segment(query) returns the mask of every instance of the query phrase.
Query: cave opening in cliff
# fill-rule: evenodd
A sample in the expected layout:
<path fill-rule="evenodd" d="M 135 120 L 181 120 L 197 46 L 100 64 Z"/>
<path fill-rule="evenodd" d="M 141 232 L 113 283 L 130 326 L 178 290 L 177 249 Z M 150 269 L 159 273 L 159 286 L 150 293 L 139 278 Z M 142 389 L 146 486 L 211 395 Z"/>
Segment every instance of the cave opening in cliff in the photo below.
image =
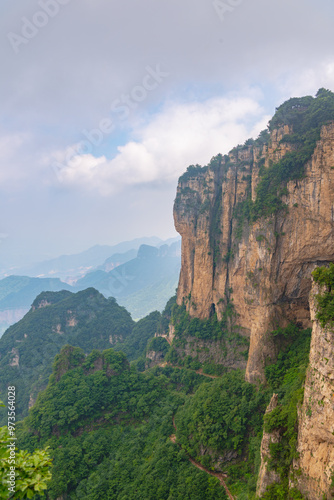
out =
<path fill-rule="evenodd" d="M 216 308 L 214 303 L 212 303 L 210 309 L 209 317 L 210 315 L 210 317 L 214 316 L 214 315 L 216 312 Z"/>

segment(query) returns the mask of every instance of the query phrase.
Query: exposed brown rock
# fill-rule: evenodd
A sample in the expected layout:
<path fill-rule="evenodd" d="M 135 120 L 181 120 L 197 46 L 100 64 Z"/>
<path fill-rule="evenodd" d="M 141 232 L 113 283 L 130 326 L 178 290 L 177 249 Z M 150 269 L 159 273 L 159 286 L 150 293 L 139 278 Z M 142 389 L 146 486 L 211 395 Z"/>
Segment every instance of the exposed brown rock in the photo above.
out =
<path fill-rule="evenodd" d="M 12 348 L 11 352 L 13 356 L 9 364 L 13 367 L 15 366 L 19 366 L 19 353 L 18 349 L 14 348 Z"/>
<path fill-rule="evenodd" d="M 324 499 L 328 500 L 334 498 L 334 489 L 331 485 L 334 472 L 334 334 L 333 329 L 323 328 L 315 318 L 316 311 L 315 296 L 320 291 L 318 286 L 314 283 L 310 297 L 311 316 L 313 323 L 312 336 L 310 354 L 310 362 L 306 378 L 303 405 L 299 412 L 298 449 L 300 456 L 294 463 L 294 469 L 301 472 L 295 476 L 295 485 L 310 500 Z"/>
<path fill-rule="evenodd" d="M 38 396 L 34 397 L 31 393 L 30 395 L 28 407 L 30 411 L 31 407 L 32 408 L 36 401 L 37 397 Z"/>
<path fill-rule="evenodd" d="M 160 351 L 148 351 L 146 354 L 146 368 L 150 368 L 160 364 L 161 362 L 164 358 L 164 353 Z"/>
<path fill-rule="evenodd" d="M 32 310 L 34 311 L 34 310 L 49 306 L 50 304 L 51 306 L 51 302 L 47 301 L 46 299 L 42 299 L 37 305 L 37 308 L 36 306 L 32 306 Z"/>
<path fill-rule="evenodd" d="M 204 340 L 188 336 L 181 345 L 174 343 L 174 349 L 181 358 L 188 356 L 198 360 L 201 363 L 213 363 L 221 366 L 228 370 L 237 369 L 245 370 L 247 362 L 245 355 L 245 352 L 247 355 L 247 346 L 240 344 L 235 340 L 228 340 L 224 339 L 216 340 Z"/>
<path fill-rule="evenodd" d="M 72 312 L 73 311 L 68 311 L 69 317 L 67 319 L 66 325 L 72 327 L 73 327 L 77 326 L 78 322 L 77 318 L 75 316 Z"/>
<path fill-rule="evenodd" d="M 52 331 L 61 335 L 64 334 L 64 333 L 61 328 L 61 324 L 59 322 L 56 326 L 55 324 L 55 327 L 52 328 Z"/>
<path fill-rule="evenodd" d="M 259 219 L 249 227 L 245 222 L 241 237 L 237 233 L 237 222 L 233 214 L 238 201 L 245 200 L 248 183 L 254 197 L 259 178 L 259 160 L 263 156 L 266 165 L 282 157 L 292 146 L 279 142 L 285 134 L 292 131 L 288 128 L 272 131 L 269 147 L 257 148 L 251 146 L 230 152 L 228 163 L 224 158 L 219 169 L 208 168 L 195 177 L 180 181 L 174 208 L 175 227 L 182 237 L 182 264 L 177 299 L 179 305 L 187 298 L 187 309 L 193 317 L 208 318 L 213 308 L 221 318 L 228 299 L 232 297 L 242 334 L 250 338 L 250 346 L 246 377 L 249 382 L 264 381 L 264 366 L 267 358 L 274 359 L 277 354 L 277 348 L 267 333 L 278 326 L 285 326 L 292 321 L 306 327 L 311 327 L 308 300 L 311 284 L 311 272 L 315 266 L 334 260 L 334 124 L 322 127 L 321 135 L 312 158 L 305 167 L 305 175 L 302 179 L 289 182 L 287 186 L 287 195 L 282 198 L 289 212 L 281 212 L 268 218 Z"/>
<path fill-rule="evenodd" d="M 160 333 L 160 332 L 155 334 L 155 337 L 161 337 L 165 338 L 170 345 L 171 345 L 174 339 L 175 335 L 175 327 L 170 322 L 168 329 L 168 333 Z"/>
<path fill-rule="evenodd" d="M 268 460 L 271 456 L 270 451 L 270 443 L 278 443 L 280 440 L 280 435 L 278 430 L 275 430 L 270 433 L 264 431 L 261 443 L 261 448 L 260 452 L 261 456 L 261 464 L 259 473 L 258 477 L 256 494 L 259 498 L 263 495 L 267 487 L 274 483 L 280 482 L 280 476 L 273 470 L 268 470 Z M 278 402 L 278 398 L 277 394 L 273 394 L 271 401 L 266 410 L 266 414 L 267 414 L 274 410 L 277 406 Z"/>
<path fill-rule="evenodd" d="M 112 344 L 112 345 L 117 343 L 118 342 L 123 342 L 123 336 L 121 335 L 109 335 L 109 343 Z"/>

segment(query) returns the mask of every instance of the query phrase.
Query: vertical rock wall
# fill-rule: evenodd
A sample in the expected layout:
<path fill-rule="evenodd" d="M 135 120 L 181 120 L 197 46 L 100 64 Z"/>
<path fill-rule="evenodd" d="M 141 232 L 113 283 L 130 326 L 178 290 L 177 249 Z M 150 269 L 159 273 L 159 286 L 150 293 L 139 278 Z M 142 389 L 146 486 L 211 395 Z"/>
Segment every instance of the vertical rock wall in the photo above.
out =
<path fill-rule="evenodd" d="M 278 326 L 286 326 L 291 320 L 305 327 L 311 326 L 308 300 L 311 284 L 310 275 L 315 266 L 324 264 L 334 260 L 334 124 L 324 126 L 312 158 L 306 166 L 304 178 L 287 183 L 287 194 L 282 198 L 289 210 L 270 217 L 260 219 L 250 226 L 245 223 L 240 231 L 235 213 L 238 202 L 245 200 L 249 192 L 255 198 L 261 164 L 267 166 L 281 158 L 293 146 L 281 140 L 292 130 L 286 126 L 272 132 L 269 145 L 260 147 L 249 146 L 233 149 L 228 158 L 223 158 L 220 165 L 208 168 L 180 179 L 174 209 L 175 227 L 182 237 L 182 261 L 177 300 L 179 305 L 186 299 L 188 310 L 193 317 L 206 318 L 215 310 L 221 319 L 228 300 L 233 300 L 242 334 L 250 338 L 250 347 L 246 378 L 250 382 L 263 381 L 265 360 L 276 356 L 276 349 L 267 333 Z"/>
<path fill-rule="evenodd" d="M 264 493 L 267 487 L 274 483 L 280 482 L 280 476 L 273 470 L 268 470 L 268 459 L 270 459 L 270 443 L 278 443 L 280 439 L 279 431 L 277 430 L 272 431 L 274 432 L 268 433 L 264 431 L 261 443 L 261 447 L 260 451 L 261 457 L 261 464 L 257 484 L 256 495 L 260 498 Z M 273 394 L 271 401 L 266 410 L 266 415 L 272 411 L 277 407 L 278 401 L 277 394 Z"/>
<path fill-rule="evenodd" d="M 329 328 L 322 328 L 315 318 L 316 312 L 315 294 L 321 291 L 318 286 L 314 284 L 310 296 L 310 307 L 313 324 L 310 354 L 310 363 L 307 373 L 305 385 L 303 405 L 299 412 L 298 444 L 297 449 L 300 455 L 298 460 L 294 463 L 296 482 L 297 487 L 309 500 L 330 499 L 334 498 L 334 330 Z"/>

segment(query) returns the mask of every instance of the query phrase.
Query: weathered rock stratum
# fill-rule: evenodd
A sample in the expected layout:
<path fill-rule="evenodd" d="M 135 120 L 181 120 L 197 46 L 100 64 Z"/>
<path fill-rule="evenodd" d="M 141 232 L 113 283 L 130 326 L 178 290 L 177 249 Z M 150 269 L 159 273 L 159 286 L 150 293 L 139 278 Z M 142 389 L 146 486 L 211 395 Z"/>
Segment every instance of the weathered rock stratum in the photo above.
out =
<path fill-rule="evenodd" d="M 271 457 L 270 448 L 270 443 L 278 443 L 280 440 L 280 435 L 278 430 L 275 430 L 270 433 L 265 431 L 264 430 L 261 445 L 260 453 L 261 459 L 261 464 L 258 477 L 256 493 L 259 498 L 265 493 L 267 487 L 272 484 L 280 482 L 280 477 L 278 473 L 274 470 L 270 470 L 268 466 L 268 461 Z M 273 394 L 269 405 L 266 410 L 266 414 L 270 413 L 277 407 L 278 403 L 278 399 L 277 394 Z"/>
<path fill-rule="evenodd" d="M 312 156 L 305 165 L 304 174 L 300 179 L 288 181 L 281 200 L 287 208 L 249 222 L 240 218 L 240 203 L 250 199 L 256 201 L 257 187 L 263 171 L 294 149 L 294 142 L 286 139 L 293 134 L 293 127 L 287 124 L 271 130 L 269 142 L 263 144 L 255 142 L 234 148 L 228 155 L 216 157 L 206 168 L 193 167 L 180 178 L 174 208 L 175 227 L 182 237 L 182 262 L 177 299 L 180 306 L 184 301 L 191 316 L 206 319 L 216 311 L 218 319 L 222 318 L 228 302 L 233 302 L 241 334 L 251 339 L 245 379 L 254 383 L 264 380 L 264 367 L 267 359 L 274 359 L 278 348 L 268 333 L 279 326 L 285 327 L 289 322 L 294 322 L 305 328 L 311 326 L 308 297 L 311 287 L 311 273 L 314 268 L 334 260 L 334 123 L 328 123 L 322 126 L 320 136 Z"/>
<path fill-rule="evenodd" d="M 333 482 L 334 476 L 334 333 L 332 328 L 322 328 L 316 318 L 316 306 L 315 295 L 322 291 L 317 284 L 313 284 L 310 296 L 310 309 L 313 322 L 312 337 L 310 353 L 310 360 L 305 383 L 303 404 L 299 411 L 298 436 L 297 450 L 300 458 L 294 462 L 294 469 L 300 473 L 294 474 L 295 486 L 310 500 L 324 499 L 328 500 L 333 498 L 334 492 Z"/>

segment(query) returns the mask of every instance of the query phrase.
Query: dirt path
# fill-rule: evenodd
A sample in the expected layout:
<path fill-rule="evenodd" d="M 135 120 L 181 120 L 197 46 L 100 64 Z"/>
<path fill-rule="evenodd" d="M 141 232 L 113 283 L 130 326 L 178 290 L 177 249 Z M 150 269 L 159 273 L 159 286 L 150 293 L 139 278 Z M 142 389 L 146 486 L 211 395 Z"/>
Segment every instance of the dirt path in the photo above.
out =
<path fill-rule="evenodd" d="M 181 369 L 185 369 L 191 371 L 192 371 L 200 375 L 214 379 L 219 378 L 219 376 L 215 375 L 211 375 L 204 373 L 202 368 L 198 370 L 194 370 L 190 368 L 186 368 L 181 366 L 175 365 L 170 364 L 172 363 L 167 362 L 163 362 L 155 366 L 165 367 L 168 366 L 175 368 Z"/>
<path fill-rule="evenodd" d="M 190 455 L 187 454 L 189 460 L 194 466 L 203 471 L 219 479 L 220 483 L 224 488 L 230 500 L 234 500 L 233 496 L 229 490 L 224 480 L 227 476 L 226 474 L 211 471 L 206 468 L 201 464 L 193 459 Z M 169 439 L 174 443 L 181 447 L 177 442 L 176 438 L 176 434 L 172 434 Z M 177 430 L 175 422 L 174 417 L 173 418 L 173 426 L 175 430 L 176 432 Z"/>

